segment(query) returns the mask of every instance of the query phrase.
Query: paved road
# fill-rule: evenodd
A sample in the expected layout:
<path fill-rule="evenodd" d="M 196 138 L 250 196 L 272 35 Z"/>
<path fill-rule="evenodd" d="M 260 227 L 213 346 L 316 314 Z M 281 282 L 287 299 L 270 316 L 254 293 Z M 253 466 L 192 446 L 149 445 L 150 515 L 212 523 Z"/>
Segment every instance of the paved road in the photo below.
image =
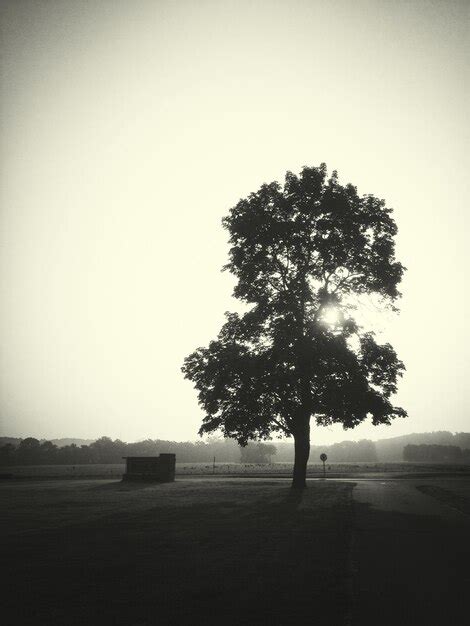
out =
<path fill-rule="evenodd" d="M 349 623 L 355 626 L 409 626 L 446 624 L 453 625 L 468 623 L 469 611 L 467 597 L 470 590 L 470 516 L 458 510 L 470 495 L 470 480 L 408 479 L 404 480 L 358 480 L 353 492 L 354 504 L 354 517 L 351 552 L 352 584 L 352 607 Z"/>

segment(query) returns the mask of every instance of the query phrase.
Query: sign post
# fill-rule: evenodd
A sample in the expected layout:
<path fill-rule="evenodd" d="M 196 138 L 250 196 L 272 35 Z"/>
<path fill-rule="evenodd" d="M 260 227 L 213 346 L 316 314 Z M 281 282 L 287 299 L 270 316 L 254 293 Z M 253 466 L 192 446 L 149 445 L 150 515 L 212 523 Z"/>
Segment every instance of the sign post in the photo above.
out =
<path fill-rule="evenodd" d="M 324 453 L 323 452 L 320 456 L 320 459 L 323 463 L 323 477 L 326 478 L 326 474 L 325 463 L 327 459 L 327 455 Z"/>

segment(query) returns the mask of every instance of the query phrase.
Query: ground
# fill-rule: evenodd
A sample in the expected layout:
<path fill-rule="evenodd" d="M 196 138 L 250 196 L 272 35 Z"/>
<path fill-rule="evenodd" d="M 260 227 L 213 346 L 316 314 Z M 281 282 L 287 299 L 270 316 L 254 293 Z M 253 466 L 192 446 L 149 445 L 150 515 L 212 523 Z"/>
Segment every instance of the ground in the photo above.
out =
<path fill-rule="evenodd" d="M 330 463 L 326 462 L 326 476 L 330 478 L 345 477 L 361 477 L 365 475 L 372 477 L 389 476 L 404 476 L 420 474 L 468 474 L 470 470 L 468 465 L 409 463 L 379 463 L 375 462 L 337 463 Z M 11 474 L 16 477 L 23 478 L 121 478 L 125 470 L 125 463 L 112 464 L 58 465 L 15 466 L 0 468 L 0 474 Z M 256 463 L 216 463 L 215 466 L 211 463 L 176 463 L 176 476 L 206 476 L 210 475 L 239 477 L 260 476 L 269 478 L 274 476 L 283 477 L 291 477 L 293 462 L 265 464 Z M 307 471 L 309 477 L 323 477 L 323 465 L 319 463 L 309 463 Z"/>
<path fill-rule="evenodd" d="M 4 480 L 0 484 L 2 554 L 5 600 L 2 605 L 2 624 L 131 624 L 208 624 L 272 625 L 307 624 L 402 626 L 462 623 L 466 588 L 470 588 L 468 567 L 470 480 L 467 476 L 387 478 L 310 479 L 306 491 L 292 494 L 288 480 L 263 478 L 181 477 L 174 483 L 158 485 L 135 485 L 113 480 Z"/>

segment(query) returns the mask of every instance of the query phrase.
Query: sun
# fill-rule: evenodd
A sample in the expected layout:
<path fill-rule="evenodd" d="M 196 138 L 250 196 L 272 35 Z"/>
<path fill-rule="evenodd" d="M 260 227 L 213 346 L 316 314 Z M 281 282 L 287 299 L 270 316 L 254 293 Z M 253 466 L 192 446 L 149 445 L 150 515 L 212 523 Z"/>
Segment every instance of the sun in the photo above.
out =
<path fill-rule="evenodd" d="M 321 316 L 322 322 L 331 327 L 336 327 L 340 322 L 340 311 L 337 307 L 329 306 L 323 312 Z"/>

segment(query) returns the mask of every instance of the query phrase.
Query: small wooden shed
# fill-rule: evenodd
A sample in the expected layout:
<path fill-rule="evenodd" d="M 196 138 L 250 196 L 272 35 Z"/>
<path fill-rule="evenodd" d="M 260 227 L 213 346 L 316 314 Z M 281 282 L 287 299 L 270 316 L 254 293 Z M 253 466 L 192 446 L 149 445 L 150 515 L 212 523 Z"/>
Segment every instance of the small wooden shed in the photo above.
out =
<path fill-rule="evenodd" d="M 123 480 L 140 480 L 156 482 L 172 482 L 175 478 L 175 467 L 176 455 L 171 453 L 163 453 L 157 456 L 122 457 L 126 459 L 126 472 L 123 476 Z"/>

